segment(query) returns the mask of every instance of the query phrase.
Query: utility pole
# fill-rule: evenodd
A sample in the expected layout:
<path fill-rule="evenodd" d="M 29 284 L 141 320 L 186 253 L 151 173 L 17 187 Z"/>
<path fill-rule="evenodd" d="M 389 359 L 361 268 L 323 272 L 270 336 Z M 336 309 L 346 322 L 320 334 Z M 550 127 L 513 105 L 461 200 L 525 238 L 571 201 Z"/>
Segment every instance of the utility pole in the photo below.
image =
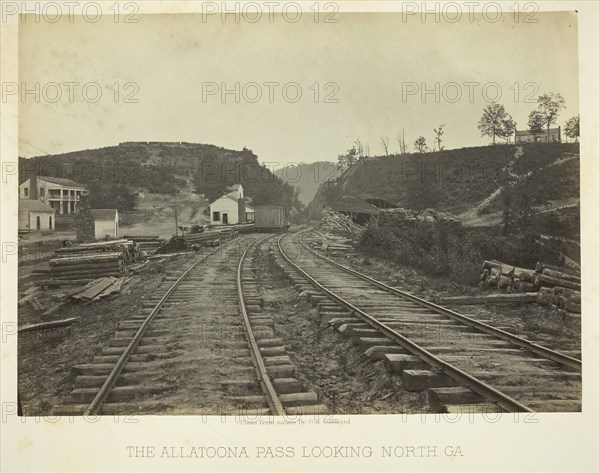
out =
<path fill-rule="evenodd" d="M 176 187 L 175 190 L 175 203 L 174 210 L 175 224 L 176 236 L 178 236 L 178 219 L 177 200 L 177 193 L 178 191 Z"/>

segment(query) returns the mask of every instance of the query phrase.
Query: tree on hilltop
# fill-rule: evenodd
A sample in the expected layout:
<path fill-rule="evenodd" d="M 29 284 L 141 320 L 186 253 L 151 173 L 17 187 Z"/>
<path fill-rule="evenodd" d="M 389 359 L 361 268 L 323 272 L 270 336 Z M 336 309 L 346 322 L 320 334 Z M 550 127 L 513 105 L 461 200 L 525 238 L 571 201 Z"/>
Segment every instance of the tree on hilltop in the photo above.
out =
<path fill-rule="evenodd" d="M 550 142 L 550 126 L 555 123 L 561 110 L 565 109 L 565 101 L 560 93 L 551 93 L 543 94 L 538 97 L 538 106 L 537 110 L 542 118 L 547 131 L 547 141 Z"/>
<path fill-rule="evenodd" d="M 426 143 L 426 139 L 422 136 L 419 136 L 416 141 L 415 139 L 414 146 L 418 153 L 422 153 L 426 152 L 428 148 Z"/>
<path fill-rule="evenodd" d="M 566 122 L 565 127 L 565 135 L 570 138 L 576 141 L 580 135 L 580 119 L 579 115 L 577 115 L 572 117 Z"/>
<path fill-rule="evenodd" d="M 496 137 L 509 138 L 516 128 L 516 123 L 506 111 L 503 105 L 496 103 L 492 103 L 485 107 L 481 118 L 478 124 L 478 128 L 481 133 L 481 136 L 491 136 L 494 145 L 496 142 Z"/>

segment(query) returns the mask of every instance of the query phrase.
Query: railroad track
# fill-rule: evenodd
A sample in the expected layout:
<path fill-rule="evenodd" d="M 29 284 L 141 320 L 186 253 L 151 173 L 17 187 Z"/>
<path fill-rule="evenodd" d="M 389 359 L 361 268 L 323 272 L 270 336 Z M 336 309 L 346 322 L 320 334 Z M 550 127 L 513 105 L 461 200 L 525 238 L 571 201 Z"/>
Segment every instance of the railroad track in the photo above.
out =
<path fill-rule="evenodd" d="M 254 234 L 235 239 L 180 270 L 168 271 L 161 285 L 140 309 L 124 315 L 113 338 L 91 362 L 74 366 L 75 384 L 64 405 L 54 407 L 53 413 L 74 415 L 135 414 L 171 414 L 234 415 L 255 414 L 290 415 L 326 412 L 326 407 L 320 405 L 314 392 L 303 392 L 301 383 L 293 377 L 296 371 L 280 339 L 276 337 L 272 317 L 263 308 L 262 300 L 252 272 L 254 256 L 270 236 L 258 236 Z"/>
<path fill-rule="evenodd" d="M 311 249 L 302 239 L 306 231 L 281 236 L 277 242 L 280 263 L 297 290 L 318 306 L 320 316 L 364 350 L 366 356 L 373 360 L 383 360 L 391 371 L 401 376 L 403 387 L 410 391 L 427 391 L 431 410 L 437 412 L 526 412 L 581 411 L 581 361 L 568 355 L 557 352 L 394 288 L 338 263 Z"/>

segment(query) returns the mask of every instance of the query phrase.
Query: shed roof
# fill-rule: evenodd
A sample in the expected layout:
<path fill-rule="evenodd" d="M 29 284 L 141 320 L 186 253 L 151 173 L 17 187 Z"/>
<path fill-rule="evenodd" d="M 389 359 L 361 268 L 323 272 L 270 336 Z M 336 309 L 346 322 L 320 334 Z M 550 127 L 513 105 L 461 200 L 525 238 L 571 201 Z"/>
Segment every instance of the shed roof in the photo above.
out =
<path fill-rule="evenodd" d="M 237 204 L 238 200 L 230 194 L 227 194 L 220 197 L 211 203 L 210 206 L 212 206 L 219 201 L 224 199 L 228 199 L 233 201 Z"/>
<path fill-rule="evenodd" d="M 115 220 L 117 211 L 116 209 L 91 209 L 90 211 L 93 218 L 97 220 Z"/>
<path fill-rule="evenodd" d="M 34 212 L 55 213 L 56 211 L 50 206 L 42 201 L 30 199 L 19 199 L 19 212 Z"/>
<path fill-rule="evenodd" d="M 356 197 L 346 197 L 332 203 L 328 207 L 335 211 L 344 212 L 348 212 L 368 214 L 376 215 L 379 211 L 376 207 Z"/>

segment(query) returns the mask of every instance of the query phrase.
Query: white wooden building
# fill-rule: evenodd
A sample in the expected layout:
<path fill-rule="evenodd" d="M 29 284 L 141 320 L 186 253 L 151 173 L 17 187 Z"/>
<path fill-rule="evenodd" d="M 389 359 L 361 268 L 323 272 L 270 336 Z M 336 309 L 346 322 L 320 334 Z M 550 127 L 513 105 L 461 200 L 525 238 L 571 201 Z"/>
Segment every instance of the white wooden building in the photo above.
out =
<path fill-rule="evenodd" d="M 36 199 L 47 204 L 51 207 L 59 214 L 73 214 L 77 213 L 79 200 L 82 195 L 87 195 L 88 191 L 86 187 L 69 179 L 41 176 L 36 176 L 36 190 L 31 189 L 31 178 L 28 179 L 19 186 L 19 196 L 21 200 Z"/>
<path fill-rule="evenodd" d="M 247 221 L 247 215 L 253 213 L 252 209 L 247 209 L 244 197 L 243 188 L 241 184 L 234 184 L 228 188 L 228 193 L 222 196 L 214 202 L 210 204 L 209 208 L 210 218 L 210 224 L 215 225 L 239 224 Z"/>
<path fill-rule="evenodd" d="M 35 231 L 51 231 L 55 229 L 55 210 L 45 203 L 34 199 L 25 199 L 19 200 L 18 211 L 18 230 L 22 232 Z"/>
<path fill-rule="evenodd" d="M 91 214 L 94 219 L 94 233 L 96 239 L 113 238 L 119 238 L 119 217 L 117 209 L 90 209 Z"/>

